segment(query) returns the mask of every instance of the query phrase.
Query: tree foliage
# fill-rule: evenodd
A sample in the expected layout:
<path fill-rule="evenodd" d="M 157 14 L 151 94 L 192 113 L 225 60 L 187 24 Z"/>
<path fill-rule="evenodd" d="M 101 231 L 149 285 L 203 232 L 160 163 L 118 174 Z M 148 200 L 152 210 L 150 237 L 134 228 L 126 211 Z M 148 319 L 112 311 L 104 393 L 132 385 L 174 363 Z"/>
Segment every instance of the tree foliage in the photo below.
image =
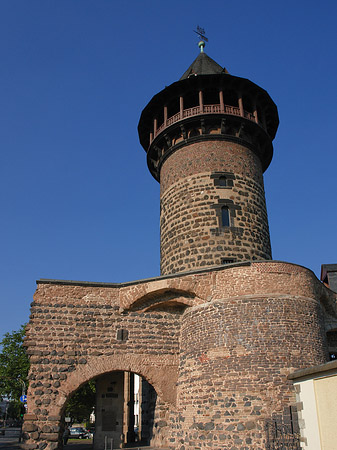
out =
<path fill-rule="evenodd" d="M 0 343 L 1 347 L 0 358 L 0 397 L 7 397 L 14 401 L 18 401 L 22 393 L 23 381 L 27 387 L 27 381 L 29 366 L 29 359 L 25 352 L 23 345 L 23 341 L 25 334 L 25 325 L 22 325 L 20 329 L 11 333 L 6 333 Z"/>
<path fill-rule="evenodd" d="M 15 400 L 16 401 L 10 401 L 8 404 L 7 411 L 7 419 L 12 419 L 16 421 L 18 420 L 22 420 L 25 410 L 24 404 L 20 402 Z M 6 414 L 3 414 L 3 416 L 6 416 Z"/>
<path fill-rule="evenodd" d="M 75 422 L 80 423 L 85 422 L 89 422 L 90 415 L 94 409 L 95 403 L 96 390 L 94 381 L 90 381 L 84 385 L 77 390 L 67 402 L 66 406 L 65 413 L 67 417 L 71 417 L 73 423 Z"/>
<path fill-rule="evenodd" d="M 27 392 L 29 361 L 28 357 L 23 346 L 23 342 L 25 334 L 25 325 L 22 325 L 20 329 L 11 333 L 6 333 L 0 343 L 1 347 L 0 356 L 0 397 L 6 397 L 11 400 L 8 412 L 8 417 L 18 418 L 22 411 L 22 403 L 18 400 L 22 394 L 23 381 L 26 387 L 25 393 Z M 95 406 L 95 381 L 89 381 L 75 392 L 67 402 L 65 412 L 66 416 L 71 417 L 73 422 L 78 422 L 89 421 L 89 418 Z"/>

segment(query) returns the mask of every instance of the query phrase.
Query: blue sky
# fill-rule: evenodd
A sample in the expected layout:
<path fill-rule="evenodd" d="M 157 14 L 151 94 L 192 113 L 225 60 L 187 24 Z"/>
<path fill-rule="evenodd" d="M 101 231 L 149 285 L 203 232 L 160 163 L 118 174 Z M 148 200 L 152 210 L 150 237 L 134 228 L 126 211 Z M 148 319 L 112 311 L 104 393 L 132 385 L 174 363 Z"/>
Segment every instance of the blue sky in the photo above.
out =
<path fill-rule="evenodd" d="M 280 124 L 274 144 L 274 160 L 264 176 L 274 259 L 289 261 L 309 267 L 319 276 L 321 263 L 337 263 L 336 153 L 337 101 L 336 25 L 337 1 L 249 1 L 185 0 L 165 2 L 156 1 L 70 0 L 1 0 L 0 5 L 0 99 L 1 191 L 0 251 L 1 305 L 0 334 L 17 329 L 28 319 L 36 279 L 43 278 L 120 282 L 159 275 L 159 186 L 147 170 L 145 154 L 138 141 L 137 126 L 141 112 L 153 95 L 179 78 L 198 54 L 197 39 L 193 31 L 199 23 L 210 37 L 205 52 L 232 74 L 248 78 L 268 91 L 279 108 Z"/>

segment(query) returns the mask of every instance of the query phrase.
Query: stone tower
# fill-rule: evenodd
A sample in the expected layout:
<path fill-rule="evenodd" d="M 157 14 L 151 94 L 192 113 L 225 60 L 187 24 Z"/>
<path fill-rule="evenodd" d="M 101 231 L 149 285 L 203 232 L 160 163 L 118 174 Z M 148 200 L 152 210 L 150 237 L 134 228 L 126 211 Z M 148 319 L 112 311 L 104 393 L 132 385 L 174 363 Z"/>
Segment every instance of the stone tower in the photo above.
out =
<path fill-rule="evenodd" d="M 30 361 L 29 385 L 24 428 L 25 449 L 62 450 L 65 405 L 78 389 L 90 380 L 96 380 L 96 429 L 93 449 L 99 450 L 108 442 L 109 447 L 134 445 L 133 438 L 135 434 L 132 395 L 132 374 L 138 374 L 147 388 L 142 390 L 138 436 L 142 444 L 170 450 L 221 449 L 269 450 L 286 442 L 293 448 L 299 448 L 296 413 L 303 406 L 297 401 L 293 384 L 289 377 L 294 371 L 325 363 L 336 349 L 337 335 L 336 293 L 332 291 L 334 267 L 327 267 L 320 282 L 310 270 L 294 264 L 272 260 L 262 175 L 272 159 L 272 142 L 278 126 L 277 108 L 265 91 L 248 80 L 230 75 L 202 51 L 181 79 L 154 96 L 142 114 L 139 125 L 140 141 L 147 152 L 149 169 L 161 185 L 161 254 L 162 276 L 142 280 L 114 283 L 46 279 L 38 280 L 25 341 Z"/>
<path fill-rule="evenodd" d="M 161 211 L 160 216 L 161 238 L 161 271 L 162 275 L 192 270 L 203 267 L 252 260 L 271 260 L 271 249 L 263 181 L 263 173 L 271 162 L 273 151 L 272 142 L 279 124 L 277 108 L 267 92 L 249 80 L 231 75 L 203 52 L 203 46 L 201 41 L 201 52 L 180 79 L 154 96 L 142 113 L 138 128 L 141 144 L 146 151 L 149 170 L 161 187 Z"/>

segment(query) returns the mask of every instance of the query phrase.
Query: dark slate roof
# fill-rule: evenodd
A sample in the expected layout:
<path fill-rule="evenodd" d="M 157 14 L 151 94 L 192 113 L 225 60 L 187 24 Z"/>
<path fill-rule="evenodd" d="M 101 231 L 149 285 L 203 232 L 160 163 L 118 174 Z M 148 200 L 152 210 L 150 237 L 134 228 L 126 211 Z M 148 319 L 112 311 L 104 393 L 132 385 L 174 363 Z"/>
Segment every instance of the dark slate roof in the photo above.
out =
<path fill-rule="evenodd" d="M 226 69 L 222 67 L 218 64 L 204 52 L 201 52 L 180 79 L 181 80 L 187 79 L 190 75 L 210 75 L 222 73 L 228 73 Z"/>

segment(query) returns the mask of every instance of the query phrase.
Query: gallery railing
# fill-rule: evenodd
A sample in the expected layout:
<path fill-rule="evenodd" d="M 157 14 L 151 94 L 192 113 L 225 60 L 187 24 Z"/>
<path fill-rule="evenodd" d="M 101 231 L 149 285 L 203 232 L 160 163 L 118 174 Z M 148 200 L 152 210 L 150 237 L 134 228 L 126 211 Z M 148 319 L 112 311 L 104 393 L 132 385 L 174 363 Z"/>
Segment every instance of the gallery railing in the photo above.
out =
<path fill-rule="evenodd" d="M 204 114 L 225 114 L 237 116 L 241 116 L 241 112 L 239 107 L 228 105 L 224 105 L 222 110 L 220 104 L 215 104 L 211 105 L 203 105 L 203 107 L 197 106 L 183 110 L 182 114 L 179 112 L 169 118 L 165 121 L 156 129 L 154 134 L 154 138 L 160 134 L 163 130 L 175 123 L 186 118 Z M 251 113 L 243 110 L 243 116 L 247 119 L 256 122 L 256 117 Z"/>

